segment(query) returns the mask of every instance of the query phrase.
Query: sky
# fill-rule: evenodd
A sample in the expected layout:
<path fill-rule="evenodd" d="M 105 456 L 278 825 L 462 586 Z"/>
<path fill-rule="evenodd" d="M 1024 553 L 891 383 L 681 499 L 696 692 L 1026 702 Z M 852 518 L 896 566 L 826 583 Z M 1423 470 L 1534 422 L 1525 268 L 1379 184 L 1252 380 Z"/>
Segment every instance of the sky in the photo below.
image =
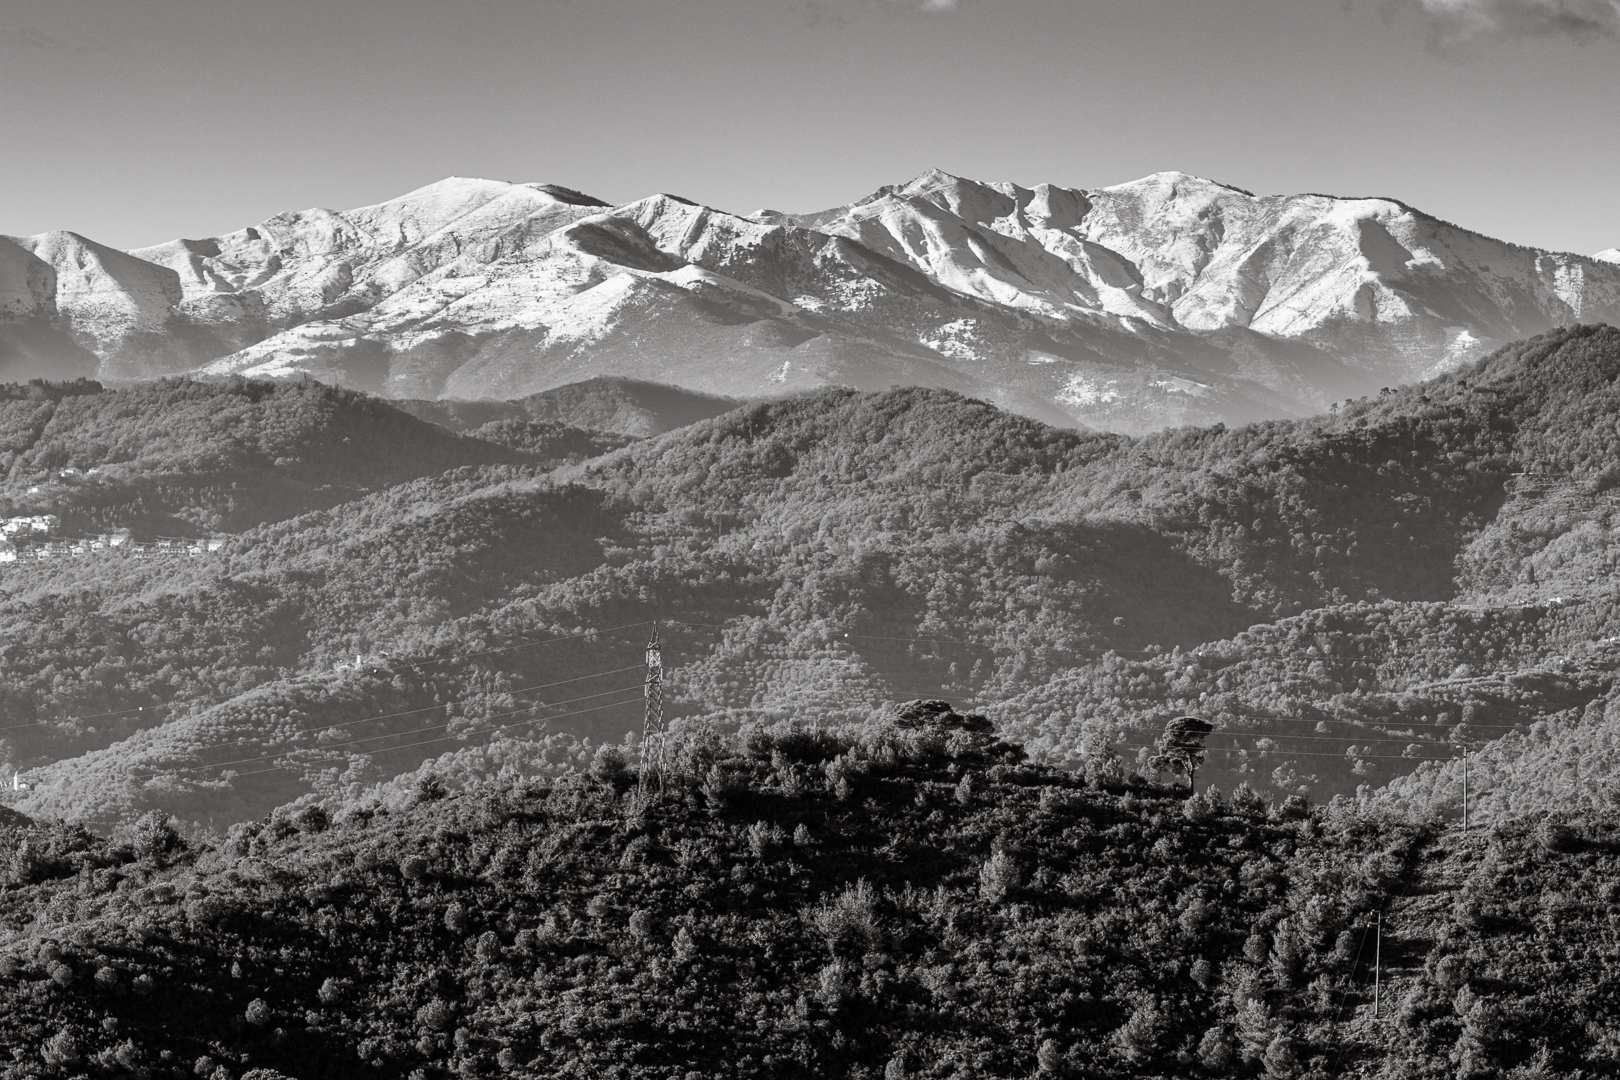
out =
<path fill-rule="evenodd" d="M 1098 188 L 1166 169 L 1190 172 L 1264 194 L 1389 195 L 1445 219 L 1512 242 L 1584 253 L 1620 245 L 1620 0 L 382 0 L 0 0 L 0 234 L 25 235 L 62 227 L 121 248 L 232 231 L 286 210 L 373 204 L 450 175 L 564 184 L 617 203 L 664 191 L 743 214 L 764 207 L 802 213 L 841 204 L 935 167 L 972 178 Z"/>

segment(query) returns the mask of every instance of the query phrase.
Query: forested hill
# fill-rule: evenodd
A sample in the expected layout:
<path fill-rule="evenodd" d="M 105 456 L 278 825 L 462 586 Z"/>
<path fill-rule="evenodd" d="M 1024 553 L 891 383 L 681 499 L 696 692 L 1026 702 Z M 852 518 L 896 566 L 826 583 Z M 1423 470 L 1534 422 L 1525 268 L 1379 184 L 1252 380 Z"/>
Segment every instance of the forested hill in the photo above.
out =
<path fill-rule="evenodd" d="M 207 844 L 188 843 L 155 814 L 114 843 L 62 826 L 0 825 L 0 844 L 13 853 L 0 894 L 0 1032 L 8 1077 L 125 1073 L 152 1078 L 423 1077 L 669 1078 L 1184 1078 L 1601 1077 L 1620 1071 L 1620 956 L 1614 940 L 1620 836 L 1611 817 L 1572 824 L 1554 816 L 1463 836 L 1291 800 L 1272 805 L 1246 788 L 1192 798 L 1100 773 L 1088 779 L 1038 765 L 944 702 L 915 702 L 847 730 L 751 726 L 732 738 L 697 730 L 673 742 L 661 780 L 644 787 L 611 748 L 558 782 L 506 779 L 451 794 L 432 776 L 390 800 L 285 809 Z M 1374 1015 L 1373 959 L 1377 958 L 1381 1013 Z"/>
<path fill-rule="evenodd" d="M 725 413 L 740 404 L 738 400 L 656 383 L 620 377 L 604 376 L 566 385 L 511 401 L 399 400 L 389 403 L 411 414 L 459 432 L 476 434 L 480 428 L 502 421 L 528 421 L 557 424 L 639 438 L 657 435 Z"/>
<path fill-rule="evenodd" d="M 1620 330 L 1586 326 L 1533 338 L 1456 374 L 1298 422 L 1173 431 L 1138 439 L 1058 430 L 943 391 L 829 392 L 748 405 L 573 466 L 495 465 L 425 477 L 295 520 L 258 527 L 210 557 L 128 573 L 72 564 L 2 583 L 0 689 L 13 720 L 0 751 L 35 782 L 20 807 L 110 826 L 157 806 L 219 829 L 298 797 L 335 802 L 418 767 L 459 785 L 486 774 L 563 772 L 640 725 L 642 646 L 655 619 L 664 633 L 672 713 L 728 729 L 749 720 L 858 721 L 884 702 L 943 695 L 974 702 L 1040 760 L 1065 767 L 1147 769 L 1148 742 L 1170 717 L 1191 711 L 1217 724 L 1205 778 L 1227 787 L 1245 779 L 1272 796 L 1355 794 L 1515 732 L 1606 730 L 1615 684 L 1614 499 L 1599 462 L 1620 459 L 1614 372 L 1620 363 Z M 1442 777 L 1405 801 L 1429 815 L 1453 812 L 1454 792 Z"/>
<path fill-rule="evenodd" d="M 109 391 L 90 381 L 64 384 L 34 383 L 0 388 L 0 516 L 55 513 L 70 536 L 127 526 L 142 534 L 197 535 L 213 531 L 233 531 L 337 504 L 410 479 L 464 466 L 536 460 L 529 454 L 479 439 L 454 436 L 366 395 L 309 382 L 201 382 L 172 379 Z M 572 452 L 601 453 L 601 443 L 587 440 Z M 567 451 L 547 460 L 566 460 Z"/>

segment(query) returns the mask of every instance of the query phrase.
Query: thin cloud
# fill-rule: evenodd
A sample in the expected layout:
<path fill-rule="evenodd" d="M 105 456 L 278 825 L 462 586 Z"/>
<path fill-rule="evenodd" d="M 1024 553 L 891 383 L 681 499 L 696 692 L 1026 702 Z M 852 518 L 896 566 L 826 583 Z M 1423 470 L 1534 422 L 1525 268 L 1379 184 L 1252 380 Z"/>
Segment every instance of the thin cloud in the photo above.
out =
<path fill-rule="evenodd" d="M 1414 10 L 1425 20 L 1432 43 L 1443 48 L 1481 39 L 1492 38 L 1516 39 L 1560 37 L 1582 43 L 1603 39 L 1620 40 L 1620 0 L 1397 0 L 1393 7 Z"/>
<path fill-rule="evenodd" d="M 809 25 L 820 27 L 845 27 L 870 13 L 887 13 L 895 15 L 941 15 L 962 9 L 962 0 L 793 0 L 793 6 L 800 11 Z"/>

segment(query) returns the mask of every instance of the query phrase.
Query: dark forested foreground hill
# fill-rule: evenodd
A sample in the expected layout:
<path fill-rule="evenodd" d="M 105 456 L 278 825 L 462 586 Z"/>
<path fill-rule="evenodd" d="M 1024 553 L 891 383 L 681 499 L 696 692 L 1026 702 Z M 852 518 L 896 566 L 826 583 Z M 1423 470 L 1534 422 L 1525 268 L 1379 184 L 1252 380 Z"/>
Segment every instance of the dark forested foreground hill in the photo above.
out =
<path fill-rule="evenodd" d="M 941 694 L 975 702 L 1044 763 L 1145 770 L 1150 738 L 1180 712 L 1215 722 L 1206 777 L 1226 789 L 1243 780 L 1273 796 L 1355 794 L 1427 815 L 1454 814 L 1460 793 L 1447 763 L 1465 747 L 1493 744 L 1492 776 L 1508 776 L 1521 752 L 1535 780 L 1501 803 L 1504 811 L 1606 801 L 1616 642 L 1613 461 L 1620 460 L 1620 330 L 1585 326 L 1526 341 L 1457 373 L 1306 421 L 1172 431 L 1138 439 L 1058 430 L 943 391 L 837 392 L 753 404 L 576 465 L 492 464 L 424 476 L 342 505 L 252 529 L 210 557 L 134 569 L 74 563 L 0 579 L 0 690 L 9 717 L 0 751 L 34 786 L 13 800 L 24 810 L 111 826 L 156 807 L 220 829 L 299 797 L 336 805 L 431 759 L 451 787 L 499 772 L 533 775 L 565 771 L 640 725 L 642 645 L 656 619 L 665 639 L 671 712 L 732 728 L 746 720 L 860 721 L 884 702 Z"/>
<path fill-rule="evenodd" d="M 661 783 L 643 789 L 613 750 L 559 781 L 483 781 L 456 795 L 429 777 L 388 806 L 374 799 L 281 811 L 208 844 L 188 844 L 154 814 L 113 843 L 65 826 L 0 825 L 9 860 L 0 904 L 0 1027 L 6 1076 L 130 1074 L 141 1078 L 414 1077 L 1106 1078 L 1599 1077 L 1620 1071 L 1619 954 L 1612 929 L 1620 898 L 1620 832 L 1607 817 L 1572 825 L 1552 816 L 1463 837 L 1297 800 L 1272 805 L 1247 789 L 1186 799 L 1099 769 L 1085 777 L 1040 766 L 942 702 L 916 702 L 856 728 L 751 727 L 731 738 L 700 728 L 673 742 Z M 1373 958 L 1378 957 L 1381 1011 L 1373 1014 Z"/>

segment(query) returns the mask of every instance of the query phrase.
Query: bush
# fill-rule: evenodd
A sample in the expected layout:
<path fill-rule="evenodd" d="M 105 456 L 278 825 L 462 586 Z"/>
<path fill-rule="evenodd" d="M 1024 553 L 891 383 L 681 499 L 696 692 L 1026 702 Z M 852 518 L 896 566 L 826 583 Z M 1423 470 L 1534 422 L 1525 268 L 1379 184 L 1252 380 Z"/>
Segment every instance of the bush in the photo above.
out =
<path fill-rule="evenodd" d="M 60 1067 L 67 1067 L 79 1063 L 82 1058 L 81 1047 L 77 1038 L 69 1030 L 61 1030 L 46 1041 L 41 1048 L 41 1056 L 48 1064 Z"/>
<path fill-rule="evenodd" d="M 138 857 L 160 861 L 183 848 L 184 843 L 178 832 L 172 825 L 168 814 L 160 810 L 152 810 L 143 815 L 135 824 L 133 831 L 133 848 Z"/>
<path fill-rule="evenodd" d="M 1015 857 L 1003 849 L 997 849 L 981 867 L 979 874 L 979 893 L 982 898 L 991 903 L 1001 903 L 1010 897 L 1022 882 L 1022 872 Z"/>
<path fill-rule="evenodd" d="M 434 999 L 417 1010 L 416 1017 L 418 1024 L 424 1029 L 431 1032 L 440 1032 L 449 1028 L 454 1018 L 454 1012 L 450 1005 L 442 999 Z"/>

